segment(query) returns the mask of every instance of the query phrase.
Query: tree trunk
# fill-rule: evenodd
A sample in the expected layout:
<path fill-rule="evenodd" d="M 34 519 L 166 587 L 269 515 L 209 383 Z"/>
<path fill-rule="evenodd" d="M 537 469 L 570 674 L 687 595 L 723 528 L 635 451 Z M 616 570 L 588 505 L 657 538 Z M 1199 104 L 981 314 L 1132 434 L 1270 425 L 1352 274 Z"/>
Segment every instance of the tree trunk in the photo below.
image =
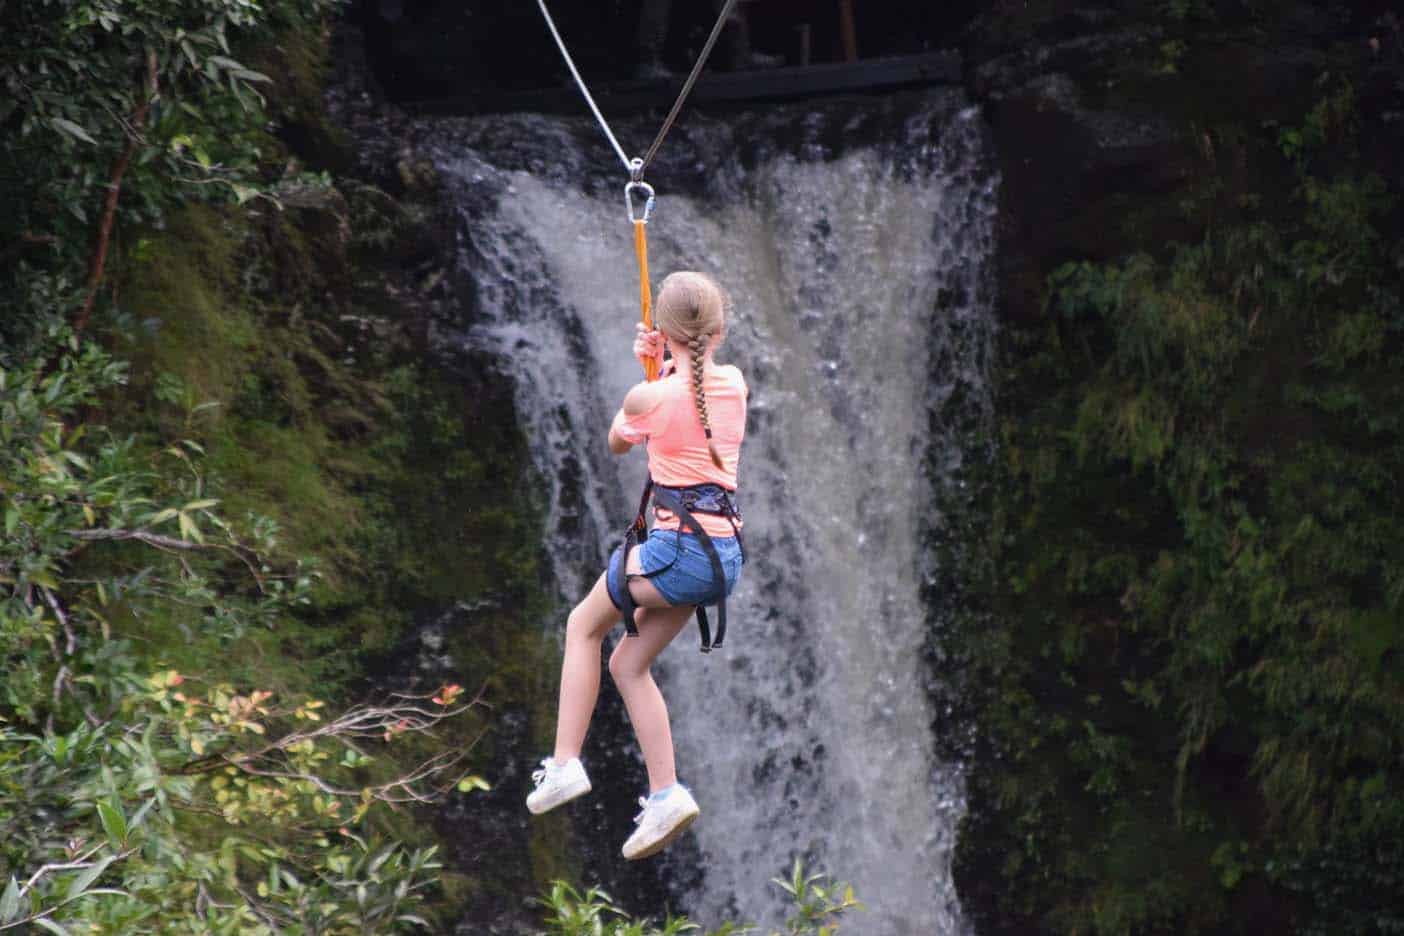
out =
<path fill-rule="evenodd" d="M 147 51 L 146 95 L 130 118 L 127 143 L 112 168 L 90 265 L 87 296 L 80 311 L 73 324 L 75 332 L 81 333 L 88 324 L 102 280 L 124 176 L 141 141 L 141 133 L 146 123 L 152 103 L 158 91 L 157 58 L 154 50 Z"/>

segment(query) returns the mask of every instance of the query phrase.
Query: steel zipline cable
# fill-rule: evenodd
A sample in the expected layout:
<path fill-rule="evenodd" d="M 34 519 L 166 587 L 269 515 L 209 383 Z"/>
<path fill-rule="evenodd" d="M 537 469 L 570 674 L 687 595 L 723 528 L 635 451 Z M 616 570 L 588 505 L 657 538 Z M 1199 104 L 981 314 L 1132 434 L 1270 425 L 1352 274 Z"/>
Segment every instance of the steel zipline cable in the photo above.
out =
<path fill-rule="evenodd" d="M 626 154 L 604 117 L 575 65 L 544 0 L 537 0 L 541 12 L 563 58 L 581 93 L 602 130 L 634 183 L 641 181 L 643 173 L 651 163 L 685 103 L 704 67 L 737 0 L 726 0 L 700 54 L 656 136 L 643 157 L 631 160 Z"/>
<path fill-rule="evenodd" d="M 627 172 L 631 170 L 630 161 L 595 102 L 580 74 L 548 10 L 544 0 L 538 0 L 538 5 L 549 29 L 568 68 L 599 125 L 617 154 Z"/>
<path fill-rule="evenodd" d="M 667 134 L 672 126 L 704 67 L 717 41 L 736 0 L 726 0 L 697 60 L 651 145 L 646 152 L 639 170 L 640 174 L 652 161 Z"/>
<path fill-rule="evenodd" d="M 702 71 L 736 1 L 726 0 L 698 58 L 653 141 L 643 157 L 629 158 L 605 119 L 578 70 L 552 18 L 544 0 L 537 0 L 540 10 L 564 60 L 582 95 L 629 176 L 625 189 L 625 204 L 634 232 L 634 243 L 640 278 L 641 321 L 645 328 L 652 328 L 652 296 L 648 272 L 646 227 L 655 205 L 654 189 L 643 178 L 643 174 L 656 155 Z M 645 364 L 646 377 L 650 382 L 659 378 L 658 360 L 650 359 Z M 636 216 L 634 202 L 635 194 L 645 198 L 641 214 Z"/>

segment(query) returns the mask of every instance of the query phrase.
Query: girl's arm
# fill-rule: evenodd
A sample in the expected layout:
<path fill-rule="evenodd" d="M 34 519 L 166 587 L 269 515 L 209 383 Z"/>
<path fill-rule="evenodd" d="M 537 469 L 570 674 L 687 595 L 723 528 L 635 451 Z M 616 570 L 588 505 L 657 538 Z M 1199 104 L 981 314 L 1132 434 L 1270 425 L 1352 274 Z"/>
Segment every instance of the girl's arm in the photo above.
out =
<path fill-rule="evenodd" d="M 624 412 L 622 407 L 616 414 L 608 434 L 608 446 L 612 454 L 617 455 L 625 454 L 633 447 L 634 443 L 627 440 L 618 433 L 624 418 Z"/>
<path fill-rule="evenodd" d="M 661 399 L 656 386 L 645 381 L 634 386 L 626 395 L 621 408 L 616 414 L 608 434 L 608 447 L 614 455 L 622 455 L 634 446 L 647 440 L 648 429 L 631 424 L 657 407 Z M 662 366 L 666 346 L 661 333 L 655 329 L 647 329 L 640 323 L 636 323 L 636 332 L 633 345 L 634 356 L 643 364 L 656 360 Z"/>
<path fill-rule="evenodd" d="M 630 423 L 653 411 L 661 402 L 661 391 L 657 384 L 641 382 L 629 390 L 624 399 L 623 404 L 614 417 L 608 436 L 608 445 L 613 454 L 622 455 L 634 446 L 646 441 L 647 432 Z"/>

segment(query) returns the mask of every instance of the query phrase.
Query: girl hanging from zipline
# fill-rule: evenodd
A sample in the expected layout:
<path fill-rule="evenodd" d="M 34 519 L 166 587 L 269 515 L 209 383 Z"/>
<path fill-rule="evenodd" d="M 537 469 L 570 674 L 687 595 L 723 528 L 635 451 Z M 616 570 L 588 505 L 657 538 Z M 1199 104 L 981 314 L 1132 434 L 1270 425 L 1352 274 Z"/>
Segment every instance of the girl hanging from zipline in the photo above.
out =
<path fill-rule="evenodd" d="M 737 367 L 713 363 L 713 352 L 723 339 L 730 300 L 712 277 L 696 272 L 675 272 L 664 280 L 655 308 L 657 331 L 639 324 L 633 352 L 645 365 L 662 364 L 665 347 L 671 354 L 671 369 L 655 382 L 641 382 L 628 391 L 608 433 L 608 446 L 618 456 L 637 445 L 646 444 L 650 479 L 644 495 L 645 506 L 651 492 L 655 510 L 652 530 L 643 530 L 645 508 L 587 596 L 571 612 L 567 621 L 554 754 L 533 775 L 536 787 L 527 798 L 528 810 L 539 815 L 590 791 L 591 785 L 579 758 L 600 686 L 600 654 L 604 637 L 623 614 L 627 636 L 616 645 L 608 664 L 639 742 L 647 770 L 650 792 L 623 849 L 625 859 L 645 858 L 667 847 L 696 817 L 700 809 L 688 790 L 677 781 L 667 705 L 651 673 L 651 664 L 697 610 L 704 651 L 721 644 L 725 629 L 725 598 L 737 583 L 743 559 L 735 499 L 739 453 L 745 430 L 748 388 Z M 713 645 L 702 605 L 718 605 L 717 640 Z"/>

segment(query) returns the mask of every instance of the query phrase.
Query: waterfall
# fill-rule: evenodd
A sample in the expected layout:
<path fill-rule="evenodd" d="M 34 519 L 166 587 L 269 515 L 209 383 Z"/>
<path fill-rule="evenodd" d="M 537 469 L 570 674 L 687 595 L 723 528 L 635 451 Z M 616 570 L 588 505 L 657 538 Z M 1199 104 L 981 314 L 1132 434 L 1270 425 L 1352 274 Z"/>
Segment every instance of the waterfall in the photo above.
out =
<path fill-rule="evenodd" d="M 676 905 L 710 926 L 727 916 L 773 925 L 785 908 L 769 878 L 787 870 L 795 855 L 852 883 L 867 908 L 851 928 L 877 936 L 964 933 L 949 859 L 964 806 L 961 767 L 938 757 L 929 683 L 943 677 L 927 648 L 941 617 L 921 597 L 937 573 L 926 543 L 961 497 L 961 469 L 990 426 L 991 275 L 996 182 L 989 168 L 981 117 L 956 89 L 898 97 L 805 104 L 716 122 L 697 117 L 670 139 L 650 178 L 660 189 L 659 209 L 648 229 L 655 282 L 675 268 L 709 270 L 731 291 L 735 313 L 718 359 L 740 365 L 752 390 L 740 479 L 749 561 L 731 604 L 727 647 L 704 658 L 691 627 L 662 655 L 658 678 L 671 707 L 680 774 L 703 806 L 691 840 L 663 860 Z M 641 374 L 629 351 L 637 309 L 637 276 L 618 174 L 580 121 L 520 115 L 459 121 L 441 137 L 436 156 L 463 213 L 462 271 L 474 294 L 475 316 L 461 338 L 506 359 L 549 507 L 546 544 L 562 594 L 562 610 L 542 627 L 560 630 L 566 608 L 587 590 L 624 525 L 645 472 L 642 450 L 614 460 L 603 438 L 617 402 Z M 610 826 L 620 842 L 631 828 L 623 815 Z M 599 853 L 618 861 L 615 840 Z"/>

